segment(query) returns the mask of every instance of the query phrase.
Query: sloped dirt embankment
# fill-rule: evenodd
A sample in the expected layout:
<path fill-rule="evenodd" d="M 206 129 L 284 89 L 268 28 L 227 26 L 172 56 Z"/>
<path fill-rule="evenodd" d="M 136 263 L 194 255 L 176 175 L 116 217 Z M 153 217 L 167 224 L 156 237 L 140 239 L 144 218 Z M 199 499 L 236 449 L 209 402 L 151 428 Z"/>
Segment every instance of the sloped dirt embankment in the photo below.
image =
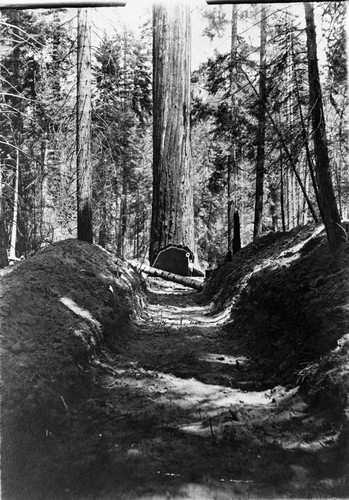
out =
<path fill-rule="evenodd" d="M 90 368 L 92 362 L 101 354 L 101 346 L 107 346 L 117 352 L 133 332 L 132 319 L 143 306 L 145 287 L 144 282 L 122 261 L 99 247 L 72 239 L 53 244 L 31 258 L 3 271 L 0 283 L 0 314 L 2 397 L 1 403 L 2 433 L 3 493 L 21 488 L 20 473 L 24 475 L 33 450 L 44 437 L 70 422 L 81 402 L 88 398 L 98 382 Z M 30 492 L 22 492 L 25 498 L 30 498 Z"/>
<path fill-rule="evenodd" d="M 344 454 L 341 463 L 345 463 L 348 457 L 349 415 L 348 407 L 349 383 L 349 252 L 348 243 L 344 243 L 338 250 L 333 252 L 329 250 L 323 227 L 305 226 L 286 233 L 272 233 L 249 245 L 234 257 L 232 262 L 224 264 L 212 276 L 202 295 L 202 301 L 212 300 L 217 308 L 231 306 L 231 320 L 225 327 L 232 341 L 238 344 L 241 354 L 246 353 L 257 370 L 255 386 L 268 387 L 279 384 L 297 386 L 311 410 L 321 412 L 328 425 L 340 429 L 339 443 Z"/>
<path fill-rule="evenodd" d="M 346 245 L 333 255 L 328 250 L 321 228 L 308 227 L 286 233 L 269 235 L 246 248 L 216 271 L 201 294 L 149 278 L 147 286 L 125 263 L 98 247 L 73 240 L 57 243 L 2 274 L 0 293 L 2 384 L 2 491 L 4 500 L 116 499 L 121 500 L 179 499 L 202 500 L 241 498 L 345 498 L 348 493 L 347 461 L 348 457 L 348 271 L 349 257 Z"/>

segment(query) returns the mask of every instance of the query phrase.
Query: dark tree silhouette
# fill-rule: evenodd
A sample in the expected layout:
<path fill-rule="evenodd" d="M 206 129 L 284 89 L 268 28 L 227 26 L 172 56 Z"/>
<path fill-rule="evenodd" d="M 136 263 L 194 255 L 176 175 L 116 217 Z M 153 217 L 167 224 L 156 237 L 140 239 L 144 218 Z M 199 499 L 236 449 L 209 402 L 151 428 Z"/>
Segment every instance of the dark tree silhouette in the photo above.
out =
<path fill-rule="evenodd" d="M 322 99 L 322 95 L 317 58 L 316 32 L 315 29 L 313 7 L 312 3 L 304 2 L 306 23 L 307 43 L 308 65 L 309 91 L 310 109 L 311 109 L 313 133 L 315 156 L 315 169 L 318 188 L 318 200 L 320 205 L 320 211 L 322 215 L 326 230 L 328 241 L 331 248 L 336 248 L 342 242 L 344 234 L 340 224 L 340 218 L 336 202 L 331 176 L 330 166 L 326 135 L 326 130 Z"/>

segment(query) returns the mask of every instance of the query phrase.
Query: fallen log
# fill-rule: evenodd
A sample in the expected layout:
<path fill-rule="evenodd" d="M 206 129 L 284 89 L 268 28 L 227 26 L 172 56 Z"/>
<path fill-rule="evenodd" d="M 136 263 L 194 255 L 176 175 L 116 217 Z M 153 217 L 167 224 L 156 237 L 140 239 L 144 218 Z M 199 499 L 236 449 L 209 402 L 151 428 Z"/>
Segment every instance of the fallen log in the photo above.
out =
<path fill-rule="evenodd" d="M 203 291 L 203 283 L 196 279 L 187 276 L 183 276 L 165 271 L 157 268 L 151 267 L 146 265 L 133 262 L 129 262 L 132 268 L 138 272 L 143 272 L 149 275 L 149 276 L 161 278 L 165 280 L 180 284 L 188 287 L 193 288 L 199 291 Z"/>

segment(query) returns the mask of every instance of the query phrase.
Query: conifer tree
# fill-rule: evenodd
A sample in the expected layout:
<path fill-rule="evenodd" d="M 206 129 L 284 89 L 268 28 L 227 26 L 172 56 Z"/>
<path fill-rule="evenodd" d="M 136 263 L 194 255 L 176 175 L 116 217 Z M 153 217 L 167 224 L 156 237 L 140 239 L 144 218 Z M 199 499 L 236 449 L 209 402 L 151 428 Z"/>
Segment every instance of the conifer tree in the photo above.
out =
<path fill-rule="evenodd" d="M 260 58 L 259 81 L 259 92 L 258 115 L 257 143 L 256 174 L 255 206 L 254 229 L 254 238 L 258 238 L 262 232 L 263 199 L 264 191 L 265 147 L 266 121 L 266 77 L 266 44 L 267 12 L 266 7 L 262 4 L 261 9 L 260 34 Z"/>
<path fill-rule="evenodd" d="M 189 5 L 184 3 L 169 5 L 164 3 L 153 6 L 153 25 L 154 29 L 153 48 L 153 170 L 153 198 L 149 262 L 153 262 L 159 250 L 168 244 L 178 244 L 186 246 L 195 252 L 194 227 L 193 196 L 191 181 L 190 118 L 190 16 Z"/>
<path fill-rule="evenodd" d="M 78 221 L 78 239 L 92 243 L 93 241 L 92 218 L 92 174 L 91 151 L 91 50 L 90 17 L 90 9 L 78 9 L 78 35 L 77 58 L 77 110 L 76 117 L 77 121 L 76 136 L 77 178 L 77 199 Z"/>
<path fill-rule="evenodd" d="M 308 64 L 309 93 L 315 155 L 315 167 L 318 189 L 319 201 L 321 205 L 321 211 L 326 230 L 329 246 L 334 249 L 343 241 L 343 230 L 340 224 L 340 218 L 334 193 L 331 175 L 329 157 L 326 134 L 326 129 L 322 98 L 322 93 L 318 66 L 317 53 L 316 36 L 313 7 L 312 3 L 308 2 L 304 2 L 306 23 Z"/>

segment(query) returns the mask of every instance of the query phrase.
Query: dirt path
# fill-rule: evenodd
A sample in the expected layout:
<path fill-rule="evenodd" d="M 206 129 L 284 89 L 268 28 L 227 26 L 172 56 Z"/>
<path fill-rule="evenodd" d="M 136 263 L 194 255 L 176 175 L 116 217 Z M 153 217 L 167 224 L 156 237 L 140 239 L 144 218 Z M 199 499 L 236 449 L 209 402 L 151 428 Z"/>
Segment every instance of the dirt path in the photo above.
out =
<path fill-rule="evenodd" d="M 144 318 L 130 334 L 131 338 L 119 352 L 105 350 L 99 359 L 94 360 L 86 378 L 93 377 L 93 391 L 77 410 L 70 414 L 69 428 L 62 431 L 48 429 L 40 445 L 35 442 L 36 456 L 31 455 L 30 464 L 22 463 L 23 477 L 27 471 L 36 471 L 35 477 L 27 481 L 26 499 L 45 500 L 79 499 L 124 500 L 188 499 L 193 500 L 226 500 L 236 498 L 324 498 L 329 490 L 332 498 L 338 482 L 333 467 L 337 458 L 327 452 L 324 445 L 333 438 L 334 430 L 326 427 L 320 416 L 315 417 L 306 413 L 306 407 L 295 388 L 265 387 L 257 366 L 247 356 L 247 339 L 233 337 L 223 328 L 229 317 L 229 310 L 214 315 L 210 308 L 196 305 L 196 292 L 154 279 L 149 279 L 150 297 Z M 18 498 L 23 498 L 23 491 L 18 491 Z"/>
<path fill-rule="evenodd" d="M 86 421 L 72 421 L 73 441 L 71 445 L 70 467 L 65 470 L 65 484 L 59 483 L 68 498 L 133 499 L 189 499 L 193 500 L 245 498 L 296 498 L 325 496 L 327 486 L 333 488 L 335 480 L 325 476 L 329 463 L 333 458 L 317 452 L 334 431 L 323 429 L 321 419 L 304 414 L 305 405 L 295 390 L 278 387 L 263 390 L 258 371 L 240 351 L 241 342 L 230 338 L 224 329 L 227 311 L 214 316 L 209 309 L 196 305 L 195 293 L 183 287 L 151 280 L 151 296 L 146 319 L 138 325 L 138 330 L 121 354 L 105 353 L 102 360 L 94 363 L 95 376 L 99 381 L 100 391 L 86 402 Z M 321 429 L 323 443 L 317 438 Z M 84 478 L 82 485 L 77 476 Z"/>

